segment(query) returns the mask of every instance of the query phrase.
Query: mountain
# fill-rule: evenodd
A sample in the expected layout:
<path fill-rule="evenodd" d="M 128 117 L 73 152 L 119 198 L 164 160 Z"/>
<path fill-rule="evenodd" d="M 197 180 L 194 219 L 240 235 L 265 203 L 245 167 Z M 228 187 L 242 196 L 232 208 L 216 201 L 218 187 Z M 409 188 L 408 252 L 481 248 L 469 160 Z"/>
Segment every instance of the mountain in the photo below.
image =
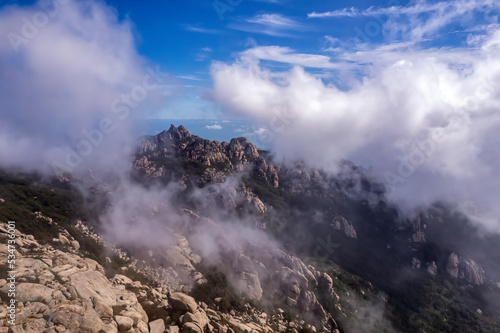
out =
<path fill-rule="evenodd" d="M 270 152 L 259 149 L 245 138 L 234 138 L 229 143 L 207 140 L 191 134 L 186 128 L 173 126 L 157 135 L 139 137 L 126 182 L 118 175 L 101 175 L 95 170 L 87 175 L 67 175 L 56 179 L 0 172 L 0 222 L 16 221 L 19 306 L 18 320 L 25 331 L 150 332 L 272 332 L 500 332 L 500 237 L 486 234 L 444 202 L 438 202 L 411 217 L 403 216 L 386 201 L 384 187 L 371 179 L 362 167 L 344 160 L 336 172 L 312 169 L 306 161 L 278 161 Z M 8 224 L 0 227 L 1 252 L 7 254 Z M 0 280 L 1 311 L 7 308 L 7 280 Z M 2 276 L 7 275 L 8 267 L 2 266 Z M 0 329 L 8 325 L 4 316 Z"/>

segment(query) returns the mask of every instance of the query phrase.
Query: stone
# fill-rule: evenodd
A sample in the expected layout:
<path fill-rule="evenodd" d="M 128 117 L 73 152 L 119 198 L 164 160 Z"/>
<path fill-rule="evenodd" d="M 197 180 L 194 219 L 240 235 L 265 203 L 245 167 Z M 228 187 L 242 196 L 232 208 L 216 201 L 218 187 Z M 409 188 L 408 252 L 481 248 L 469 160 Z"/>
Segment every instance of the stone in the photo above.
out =
<path fill-rule="evenodd" d="M 22 326 L 18 325 L 14 326 L 10 326 L 8 329 L 8 332 L 11 333 L 24 333 L 26 332 L 23 328 Z"/>
<path fill-rule="evenodd" d="M 118 330 L 121 331 L 126 331 L 130 330 L 133 326 L 133 321 L 131 318 L 119 315 L 116 315 L 114 318 L 118 326 Z"/>
<path fill-rule="evenodd" d="M 83 315 L 80 323 L 79 330 L 82 332 L 97 333 L 100 331 L 104 324 L 103 323 L 97 314 L 93 309 L 88 309 Z"/>
<path fill-rule="evenodd" d="M 337 230 L 343 232 L 347 237 L 357 239 L 357 235 L 356 231 L 351 222 L 350 222 L 343 217 L 341 216 L 336 216 L 330 224 L 331 227 L 335 230 Z"/>
<path fill-rule="evenodd" d="M 75 289 L 79 297 L 83 299 L 88 299 L 101 301 L 101 302 L 110 306 L 116 305 L 116 296 L 111 288 L 111 284 L 102 273 L 95 271 L 87 271 L 72 275 L 70 279 L 72 285 Z"/>
<path fill-rule="evenodd" d="M 116 274 L 111 280 L 112 283 L 118 285 L 128 285 L 132 283 L 133 281 L 129 278 L 125 276 L 120 274 Z"/>
<path fill-rule="evenodd" d="M 427 269 L 427 273 L 432 276 L 436 276 L 437 274 L 437 267 L 435 262 L 433 261 L 428 265 Z"/>
<path fill-rule="evenodd" d="M 138 329 L 140 333 L 150 333 L 150 330 L 148 328 L 148 324 L 144 323 L 146 322 L 140 321 L 137 325 L 137 329 Z M 163 333 L 163 331 L 161 332 Z"/>
<path fill-rule="evenodd" d="M 121 315 L 132 319 L 133 321 L 133 325 L 136 326 L 142 319 L 142 315 L 136 311 L 131 309 L 129 310 L 123 311 L 119 314 Z"/>
<path fill-rule="evenodd" d="M 113 309 L 109 306 L 103 303 L 104 302 L 97 301 L 94 307 L 95 310 L 97 314 L 100 318 L 112 318 L 113 316 Z"/>
<path fill-rule="evenodd" d="M 149 323 L 150 331 L 150 333 L 164 333 L 165 331 L 165 323 L 163 319 L 158 319 Z"/>
<path fill-rule="evenodd" d="M 60 241 L 62 245 L 70 245 L 70 243 L 69 239 L 65 236 L 61 234 L 59 236 L 59 241 Z"/>
<path fill-rule="evenodd" d="M 421 267 L 421 261 L 418 259 L 414 257 L 412 259 L 412 268 L 416 269 L 420 269 Z"/>
<path fill-rule="evenodd" d="M 71 240 L 71 245 L 75 250 L 79 250 L 80 246 L 79 242 L 75 240 L 73 240 L 72 242 Z"/>
<path fill-rule="evenodd" d="M 456 253 L 452 253 L 449 257 L 447 263 L 446 269 L 449 275 L 454 278 L 458 278 L 459 272 L 459 259 L 457 254 Z"/>
<path fill-rule="evenodd" d="M 327 274 L 325 273 L 321 273 L 323 274 L 319 275 L 318 280 L 319 287 L 322 291 L 327 293 L 331 293 L 333 289 L 333 281 L 331 277 Z"/>
<path fill-rule="evenodd" d="M 32 283 L 20 283 L 16 288 L 16 298 L 18 302 L 39 302 L 47 304 L 52 300 L 52 295 L 53 289 L 47 287 L 40 284 Z"/>
<path fill-rule="evenodd" d="M 116 322 L 113 321 L 112 323 L 103 325 L 99 333 L 118 333 L 118 330 Z"/>
<path fill-rule="evenodd" d="M 55 277 L 53 273 L 48 270 L 47 270 L 38 275 L 38 282 L 43 285 L 45 285 L 53 281 Z"/>
<path fill-rule="evenodd" d="M 174 292 L 169 295 L 169 301 L 172 306 L 174 310 L 184 311 L 188 311 L 194 313 L 198 307 L 196 301 L 192 297 L 182 293 L 178 292 Z"/>
<path fill-rule="evenodd" d="M 80 314 L 73 312 L 56 311 L 52 319 L 52 322 L 57 325 L 58 324 L 63 326 L 67 328 L 70 332 L 77 331 L 80 326 L 81 320 L 82 320 L 82 316 Z"/>
<path fill-rule="evenodd" d="M 169 333 L 179 333 L 179 331 L 180 331 L 178 326 L 173 325 L 171 326 L 167 329 L 167 332 Z"/>
<path fill-rule="evenodd" d="M 203 333 L 203 331 L 201 327 L 196 323 L 190 322 L 186 322 L 188 323 L 183 324 L 181 331 L 183 333 Z"/>

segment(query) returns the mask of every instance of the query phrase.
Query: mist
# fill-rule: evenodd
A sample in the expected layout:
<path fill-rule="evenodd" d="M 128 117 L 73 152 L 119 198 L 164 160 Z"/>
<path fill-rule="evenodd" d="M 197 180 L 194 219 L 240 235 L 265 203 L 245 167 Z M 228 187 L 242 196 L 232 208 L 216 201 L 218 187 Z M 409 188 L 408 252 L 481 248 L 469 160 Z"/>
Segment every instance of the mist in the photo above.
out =
<path fill-rule="evenodd" d="M 167 77 L 158 66 L 149 63 L 137 53 L 131 21 L 118 19 L 116 10 L 98 1 L 58 1 L 40 2 L 30 6 L 5 5 L 0 12 L 0 30 L 6 32 L 6 37 L 0 40 L 0 97 L 2 101 L 0 127 L 0 162 L 3 167 L 53 174 L 78 172 L 91 168 L 95 171 L 123 165 L 126 146 L 131 144 L 136 138 L 147 110 L 155 107 L 159 101 L 165 101 L 162 94 L 166 89 Z"/>

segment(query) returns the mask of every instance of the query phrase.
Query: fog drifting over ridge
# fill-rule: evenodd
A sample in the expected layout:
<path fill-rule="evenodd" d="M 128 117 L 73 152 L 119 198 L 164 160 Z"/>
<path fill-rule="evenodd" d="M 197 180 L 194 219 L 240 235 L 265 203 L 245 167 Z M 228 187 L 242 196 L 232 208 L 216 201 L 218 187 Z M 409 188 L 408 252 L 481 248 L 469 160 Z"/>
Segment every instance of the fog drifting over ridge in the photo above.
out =
<path fill-rule="evenodd" d="M 136 136 L 131 134 L 132 125 L 137 126 L 137 120 L 143 118 L 144 110 L 153 106 L 153 102 L 161 92 L 163 77 L 159 76 L 158 68 L 148 64 L 137 52 L 131 22 L 119 20 L 117 11 L 101 2 L 89 1 L 59 1 L 39 2 L 31 6 L 5 6 L 0 12 L 0 30 L 5 33 L 5 38 L 0 39 L 0 78 L 2 107 L 0 125 L 0 159 L 3 166 L 47 172 L 70 172 L 118 165 L 124 156 L 123 148 L 134 141 Z"/>
<path fill-rule="evenodd" d="M 294 54 L 289 48 L 258 46 L 244 52 L 232 63 L 214 63 L 212 67 L 215 99 L 224 105 L 227 111 L 253 118 L 260 126 L 261 139 L 271 141 L 275 154 L 287 160 L 303 159 L 317 167 L 336 171 L 338 160 L 347 159 L 368 168 L 371 175 L 386 185 L 389 190 L 388 198 L 407 214 L 440 200 L 458 205 L 463 212 L 490 230 L 500 231 L 499 209 L 497 203 L 500 199 L 500 152 L 497 147 L 500 140 L 500 61 L 498 57 L 500 49 L 500 33 L 497 16 L 485 18 L 485 26 L 471 27 L 466 44 L 462 47 L 424 48 L 421 39 L 439 33 L 444 26 L 457 22 L 467 27 L 467 15 L 461 17 L 466 7 L 475 15 L 485 14 L 487 10 L 498 9 L 498 4 L 487 1 L 474 1 L 472 7 L 459 2 L 441 17 L 440 25 L 434 24 L 442 13 L 420 16 L 413 12 L 426 5 L 426 1 L 417 1 L 406 20 L 391 17 L 382 28 L 386 36 L 391 36 L 400 31 L 404 38 L 397 42 L 373 47 L 367 43 L 360 43 L 357 50 L 336 48 L 335 66 L 324 66 L 339 68 L 330 78 L 362 68 L 364 74 L 357 80 L 349 81 L 349 89 L 340 89 L 298 66 L 286 71 L 279 71 L 262 64 L 261 59 L 293 64 L 296 58 L 306 67 L 319 67 L 313 55 Z M 334 43 L 339 43 L 333 38 L 327 38 Z"/>

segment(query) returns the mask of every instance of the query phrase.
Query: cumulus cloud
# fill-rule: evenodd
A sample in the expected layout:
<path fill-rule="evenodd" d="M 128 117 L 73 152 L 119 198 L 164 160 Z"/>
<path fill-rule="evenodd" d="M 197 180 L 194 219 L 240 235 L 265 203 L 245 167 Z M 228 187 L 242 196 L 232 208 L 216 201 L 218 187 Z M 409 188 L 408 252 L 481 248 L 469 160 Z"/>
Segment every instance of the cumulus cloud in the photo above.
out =
<path fill-rule="evenodd" d="M 148 67 L 146 62 L 137 54 L 130 22 L 118 20 L 116 11 L 100 2 L 55 0 L 51 2 L 42 2 L 29 6 L 4 6 L 0 12 L 0 30 L 7 33 L 0 41 L 0 84 L 0 97 L 2 101 L 0 131 L 0 159 L 2 166 L 49 171 L 72 171 L 98 163 L 115 163 L 114 157 L 121 156 L 124 143 L 132 138 L 130 124 L 132 119 L 138 119 L 145 105 L 153 102 L 155 93 L 162 90 L 163 73 L 153 66 Z"/>
<path fill-rule="evenodd" d="M 231 64 L 215 63 L 212 68 L 215 96 L 229 112 L 249 116 L 268 129 L 261 139 L 271 141 L 277 155 L 289 159 L 302 158 L 316 166 L 336 170 L 335 166 L 341 159 L 349 159 L 370 169 L 371 174 L 387 185 L 389 199 L 398 204 L 402 211 L 409 213 L 419 206 L 425 206 L 437 200 L 450 201 L 457 204 L 468 214 L 486 227 L 500 231 L 499 210 L 496 204 L 500 198 L 499 184 L 500 156 L 496 147 L 499 141 L 500 110 L 500 62 L 497 56 L 500 46 L 500 29 L 481 31 L 486 35 L 476 47 L 434 48 L 413 47 L 409 37 L 396 45 L 388 44 L 377 45 L 360 52 L 345 52 L 336 60 L 340 62 L 360 64 L 367 60 L 364 75 L 346 90 L 325 82 L 298 66 L 286 72 L 275 72 L 259 63 L 258 58 L 243 57 Z M 420 28 L 420 21 L 412 27 Z"/>

